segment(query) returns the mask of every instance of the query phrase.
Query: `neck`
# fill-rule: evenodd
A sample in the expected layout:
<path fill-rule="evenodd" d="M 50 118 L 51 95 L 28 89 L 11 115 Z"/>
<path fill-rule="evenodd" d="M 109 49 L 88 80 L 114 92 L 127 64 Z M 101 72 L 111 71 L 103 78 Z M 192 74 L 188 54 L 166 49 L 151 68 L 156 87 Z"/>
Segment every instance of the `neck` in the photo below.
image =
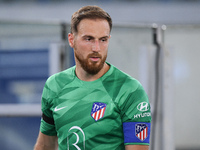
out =
<path fill-rule="evenodd" d="M 110 66 L 106 63 L 104 63 L 104 65 L 102 69 L 96 74 L 95 75 L 87 73 L 83 68 L 78 65 L 76 65 L 76 74 L 79 79 L 85 81 L 94 81 L 100 78 L 101 77 L 109 70 Z"/>

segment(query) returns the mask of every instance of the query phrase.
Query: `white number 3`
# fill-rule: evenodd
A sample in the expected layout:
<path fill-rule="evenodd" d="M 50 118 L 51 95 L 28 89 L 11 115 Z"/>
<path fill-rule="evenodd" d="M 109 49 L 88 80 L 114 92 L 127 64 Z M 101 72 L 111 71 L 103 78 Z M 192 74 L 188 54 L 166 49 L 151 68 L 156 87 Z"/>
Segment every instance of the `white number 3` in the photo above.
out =
<path fill-rule="evenodd" d="M 83 144 L 84 145 L 80 146 L 84 148 L 82 150 L 85 150 L 85 135 L 83 131 L 80 127 L 76 126 L 74 126 L 70 128 L 68 132 L 69 134 L 69 132 L 74 134 L 76 137 L 76 142 L 71 144 L 78 150 L 80 150 L 82 149 L 77 145 L 80 139 L 80 136 L 76 133 L 78 132 L 71 132 L 69 131 L 76 130 L 81 131 L 82 135 L 81 136 L 83 139 Z M 67 138 L 68 148 L 68 150 L 70 150 L 69 144 L 70 146 L 69 142 L 70 144 L 69 138 Z"/>

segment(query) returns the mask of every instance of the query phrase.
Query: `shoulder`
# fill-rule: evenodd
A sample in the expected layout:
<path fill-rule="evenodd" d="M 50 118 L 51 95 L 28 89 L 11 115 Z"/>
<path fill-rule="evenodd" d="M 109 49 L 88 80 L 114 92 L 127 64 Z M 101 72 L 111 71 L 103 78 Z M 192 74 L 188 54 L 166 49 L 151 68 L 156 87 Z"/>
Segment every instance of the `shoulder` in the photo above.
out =
<path fill-rule="evenodd" d="M 131 89 L 133 90 L 139 88 L 137 87 L 141 87 L 141 83 L 139 81 L 128 74 L 119 69 L 112 65 L 111 66 L 113 69 L 112 73 L 110 77 L 110 79 L 119 84 L 121 84 L 121 86 L 124 86 L 128 88 L 126 89 Z"/>
<path fill-rule="evenodd" d="M 123 99 L 124 100 L 132 96 L 136 96 L 141 93 L 145 93 L 142 86 L 139 81 L 127 74 L 117 68 L 112 65 L 108 73 L 102 82 L 104 87 L 109 95 L 112 97 L 113 101 L 114 101 L 117 103 Z"/>
<path fill-rule="evenodd" d="M 73 80 L 74 80 L 75 75 L 74 70 L 75 72 L 75 66 L 70 68 L 55 74 L 49 77 L 46 82 L 45 86 L 47 86 L 54 91 L 59 89 L 65 86 L 65 85 Z"/>

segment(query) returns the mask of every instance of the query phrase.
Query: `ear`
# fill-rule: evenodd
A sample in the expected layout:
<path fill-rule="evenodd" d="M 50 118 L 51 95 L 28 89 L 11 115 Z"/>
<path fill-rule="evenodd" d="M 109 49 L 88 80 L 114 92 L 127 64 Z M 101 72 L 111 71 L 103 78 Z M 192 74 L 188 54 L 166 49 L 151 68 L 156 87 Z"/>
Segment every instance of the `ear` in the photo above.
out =
<path fill-rule="evenodd" d="M 68 34 L 68 40 L 69 44 L 73 49 L 74 47 L 74 35 L 71 33 Z"/>

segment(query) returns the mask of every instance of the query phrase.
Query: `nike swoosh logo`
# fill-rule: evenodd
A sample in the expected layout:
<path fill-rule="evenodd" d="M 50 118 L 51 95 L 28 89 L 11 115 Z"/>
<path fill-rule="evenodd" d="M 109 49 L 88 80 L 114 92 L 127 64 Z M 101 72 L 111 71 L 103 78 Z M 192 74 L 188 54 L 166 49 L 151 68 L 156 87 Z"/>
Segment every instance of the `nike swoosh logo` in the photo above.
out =
<path fill-rule="evenodd" d="M 65 107 L 58 108 L 56 106 L 54 110 L 56 112 L 63 109 L 67 107 L 66 105 Z"/>

